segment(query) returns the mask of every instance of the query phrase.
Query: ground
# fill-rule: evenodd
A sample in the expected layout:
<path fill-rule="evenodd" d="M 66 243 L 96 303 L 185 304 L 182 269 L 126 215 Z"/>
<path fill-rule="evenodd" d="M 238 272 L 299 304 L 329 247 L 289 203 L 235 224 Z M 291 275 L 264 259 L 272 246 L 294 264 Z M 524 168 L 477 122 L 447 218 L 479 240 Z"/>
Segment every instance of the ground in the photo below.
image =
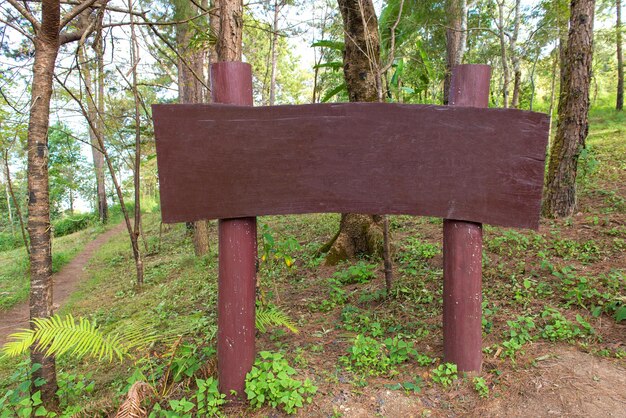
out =
<path fill-rule="evenodd" d="M 277 327 L 258 334 L 257 351 L 282 352 L 296 371 L 296 379 L 309 378 L 318 389 L 311 402 L 297 411 L 297 416 L 393 417 L 436 416 L 622 416 L 626 406 L 626 326 L 615 318 L 626 298 L 626 144 L 623 133 L 626 119 L 612 111 L 593 113 L 588 150 L 581 161 L 578 214 L 567 220 L 543 220 L 538 232 L 485 227 L 483 263 L 483 370 L 479 375 L 454 377 L 442 360 L 441 297 L 442 287 L 441 220 L 403 216 L 389 217 L 394 244 L 394 289 L 386 295 L 381 260 L 366 260 L 329 268 L 315 251 L 337 231 L 338 214 L 268 217 L 259 218 L 260 303 L 272 303 L 288 314 L 299 330 L 297 335 Z M 141 379 L 158 388 L 160 396 L 143 405 L 149 409 L 158 401 L 163 408 L 174 409 L 171 400 L 195 400 L 197 377 L 209 377 L 214 371 L 217 258 L 216 224 L 210 226 L 212 248 L 208 256 L 196 258 L 184 225 L 160 225 L 158 212 L 144 215 L 147 244 L 145 286 L 137 288 L 128 238 L 121 232 L 95 253 L 88 266 L 86 279 L 59 312 L 92 318 L 104 331 L 121 333 L 138 328 L 161 335 L 160 341 L 121 364 L 66 357 L 58 359 L 63 381 L 94 383 L 92 392 L 66 390 L 66 403 L 83 407 L 86 414 L 114 415 L 131 383 Z M 23 379 L 21 359 L 1 359 L 0 364 L 0 394 Z M 239 406 L 221 410 L 231 416 L 284 416 L 283 410 L 264 407 L 258 410 Z M 397 348 L 401 341 L 410 345 L 403 355 Z"/>

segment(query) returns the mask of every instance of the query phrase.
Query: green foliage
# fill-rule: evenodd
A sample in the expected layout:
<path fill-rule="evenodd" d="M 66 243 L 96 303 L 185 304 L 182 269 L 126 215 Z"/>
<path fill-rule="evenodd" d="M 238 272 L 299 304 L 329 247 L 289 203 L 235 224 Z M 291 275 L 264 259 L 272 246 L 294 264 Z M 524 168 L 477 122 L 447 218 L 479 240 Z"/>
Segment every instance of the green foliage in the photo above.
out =
<path fill-rule="evenodd" d="M 262 248 L 261 255 L 261 262 L 262 262 L 272 265 L 273 262 L 281 261 L 290 269 L 295 263 L 294 252 L 301 250 L 301 247 L 297 240 L 293 237 L 288 237 L 284 240 L 276 240 L 274 237 L 274 233 L 267 224 L 262 224 L 261 229 Z"/>
<path fill-rule="evenodd" d="M 222 416 L 219 407 L 226 403 L 226 395 L 219 392 L 218 387 L 218 383 L 216 379 L 210 377 L 206 379 L 196 379 L 196 384 L 198 388 L 196 395 L 197 416 Z"/>
<path fill-rule="evenodd" d="M 22 236 L 18 234 L 15 234 L 0 232 L 0 252 L 5 251 L 16 249 L 24 246 L 24 242 Z"/>
<path fill-rule="evenodd" d="M 367 283 L 368 282 L 375 277 L 374 271 L 376 267 L 375 265 L 365 263 L 364 261 L 359 261 L 356 263 L 351 265 L 346 269 L 336 272 L 333 277 L 343 284 Z"/>
<path fill-rule="evenodd" d="M 516 321 L 506 321 L 509 328 L 507 335 L 510 338 L 502 343 L 503 350 L 502 352 L 505 357 L 509 357 L 514 360 L 516 355 L 521 349 L 525 343 L 532 341 L 533 338 L 531 333 L 535 328 L 535 322 L 531 317 L 523 316 L 519 316 Z"/>
<path fill-rule="evenodd" d="M 485 379 L 482 377 L 478 376 L 473 378 L 474 388 L 481 398 L 487 398 L 489 395 L 489 388 L 487 384 Z"/>
<path fill-rule="evenodd" d="M 385 385 L 386 388 L 394 390 L 403 390 L 408 393 L 412 393 L 416 394 L 421 392 L 423 385 L 423 379 L 418 376 L 412 381 Z"/>
<path fill-rule="evenodd" d="M 13 357 L 24 354 L 34 344 L 48 355 L 61 356 L 68 353 L 75 357 L 80 357 L 87 355 L 100 360 L 105 359 L 112 360 L 116 356 L 121 362 L 130 348 L 147 343 L 152 337 L 149 333 L 145 333 L 145 330 L 129 332 L 123 338 L 117 334 L 107 335 L 103 334 L 94 323 L 82 317 L 77 321 L 70 315 L 63 317 L 55 315 L 48 318 L 33 318 L 34 329 L 23 330 L 10 336 L 11 341 L 7 342 L 2 349 L 5 355 Z"/>
<path fill-rule="evenodd" d="M 414 357 L 418 356 L 418 352 L 415 348 L 414 343 L 410 341 L 405 341 L 402 336 L 394 336 L 396 337 L 384 339 L 384 343 L 387 350 L 389 358 L 392 365 L 395 365 L 403 363 L 409 360 L 410 357 Z"/>
<path fill-rule="evenodd" d="M 266 404 L 276 408 L 280 408 L 289 414 L 296 412 L 297 408 L 301 408 L 304 404 L 312 402 L 312 397 L 317 391 L 317 387 L 313 385 L 307 377 L 303 382 L 292 377 L 298 373 L 292 368 L 282 354 L 265 351 L 261 351 L 251 371 L 247 374 L 245 391 L 252 407 L 257 409 Z"/>
<path fill-rule="evenodd" d="M 347 367 L 350 370 L 373 376 L 388 374 L 391 370 L 392 362 L 387 354 L 385 345 L 370 337 L 360 334 L 355 337 L 352 345 L 348 350 L 349 355 L 339 358 Z"/>
<path fill-rule="evenodd" d="M 258 306 L 256 310 L 256 328 L 263 333 L 267 332 L 267 327 L 274 326 L 283 327 L 296 334 L 299 332 L 297 328 L 287 314 L 274 305 L 270 305 L 266 306 Z"/>
<path fill-rule="evenodd" d="M 451 385 L 458 377 L 457 365 L 452 363 L 443 363 L 436 368 L 431 371 L 431 378 L 433 382 L 441 384 L 443 387 L 447 387 Z"/>
<path fill-rule="evenodd" d="M 0 418 L 27 417 L 35 416 L 48 417 L 60 416 L 54 412 L 46 410 L 41 401 L 41 393 L 38 389 L 31 396 L 30 389 L 32 373 L 41 368 L 41 364 L 34 364 L 31 368 L 28 360 L 18 363 L 17 368 L 6 383 L 11 387 L 0 398 Z M 70 417 L 80 415 L 84 405 L 87 401 L 88 397 L 94 390 L 95 384 L 90 375 L 76 375 L 61 371 L 57 375 L 57 381 L 59 388 L 57 392 L 60 402 L 61 412 L 60 417 Z M 40 387 L 46 382 L 42 379 L 37 379 L 34 387 Z"/>
<path fill-rule="evenodd" d="M 403 265 L 401 271 L 410 275 L 417 275 L 420 269 L 424 266 L 426 261 L 432 258 L 441 252 L 440 246 L 429 243 L 418 237 L 410 237 L 402 250 L 398 253 L 397 258 Z"/>
<path fill-rule="evenodd" d="M 347 292 L 343 288 L 341 283 L 336 279 L 330 278 L 332 279 L 326 279 L 329 287 L 329 293 L 328 297 L 323 299 L 318 303 L 312 303 L 308 306 L 313 310 L 324 312 L 327 312 L 331 310 L 340 305 L 342 305 L 348 300 L 348 296 Z"/>
<path fill-rule="evenodd" d="M 576 315 L 576 323 L 574 323 L 565 318 L 558 310 L 551 308 L 547 308 L 540 314 L 544 322 L 544 326 L 541 332 L 542 337 L 551 341 L 571 341 L 577 338 L 595 335 L 595 331 L 587 321 L 579 314 Z"/>
<path fill-rule="evenodd" d="M 74 233 L 87 228 L 97 221 L 97 217 L 95 215 L 88 213 L 83 214 L 79 214 L 59 219 L 52 222 L 54 237 L 60 237 Z"/>

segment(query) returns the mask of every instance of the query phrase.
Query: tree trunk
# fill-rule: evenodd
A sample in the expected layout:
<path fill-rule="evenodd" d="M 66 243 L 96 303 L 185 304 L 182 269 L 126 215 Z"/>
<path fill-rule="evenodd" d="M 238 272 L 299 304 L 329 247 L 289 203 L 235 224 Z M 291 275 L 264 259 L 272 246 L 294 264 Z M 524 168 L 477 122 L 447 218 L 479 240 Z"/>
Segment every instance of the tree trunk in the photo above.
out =
<path fill-rule="evenodd" d="M 42 19 L 41 26 L 34 40 L 35 51 L 31 92 L 31 105 L 28 130 L 28 230 L 30 238 L 30 274 L 31 278 L 30 297 L 30 319 L 50 317 L 53 312 L 52 301 L 52 268 L 50 222 L 50 208 L 48 182 L 48 135 L 50 104 L 55 63 L 60 44 L 59 36 L 60 24 L 60 2 L 52 0 L 42 3 Z M 56 411 L 59 407 L 59 400 L 56 394 L 57 386 L 54 357 L 45 356 L 43 352 L 31 347 L 31 364 L 39 364 L 42 366 L 31 374 L 31 392 L 41 391 L 41 399 L 46 409 Z M 44 381 L 43 385 L 37 386 L 40 381 Z"/>
<path fill-rule="evenodd" d="M 134 100 L 135 143 L 134 169 L 133 172 L 134 196 L 134 222 L 132 234 L 134 238 L 131 240 L 132 244 L 132 249 L 136 267 L 137 285 L 142 287 L 144 280 L 144 275 L 143 262 L 139 246 L 139 239 L 141 228 L 141 205 L 140 201 L 141 197 L 140 186 L 141 152 L 141 129 L 140 104 L 137 81 L 137 66 L 139 62 L 139 48 L 136 36 L 134 21 L 133 6 L 133 0 L 128 0 L 128 7 L 130 11 L 131 51 L 131 58 L 130 63 L 132 70 L 132 89 Z"/>
<path fill-rule="evenodd" d="M 197 76 L 203 76 L 205 64 L 205 51 L 190 48 L 191 35 L 189 31 L 190 27 L 187 23 L 177 24 L 176 33 L 177 47 L 181 56 L 185 59 L 187 66 L 179 59 L 178 71 L 179 103 L 202 103 L 206 102 L 207 94 L 202 80 L 198 80 Z M 207 254 L 209 250 L 208 220 L 200 220 L 192 223 L 188 226 L 193 234 L 194 252 L 196 256 L 201 256 Z M 196 15 L 199 9 L 194 5 L 184 4 L 179 0 L 174 3 L 176 8 L 175 16 L 179 20 L 184 20 Z"/>
<path fill-rule="evenodd" d="M 6 171 L 5 193 L 6 197 L 8 214 L 11 231 L 13 237 L 15 237 L 15 228 L 12 211 L 11 202 L 9 181 L 9 174 L 7 160 L 8 158 L 5 157 L 4 161 L 5 163 Z M 26 240 L 25 243 L 27 246 Z M 4 155 L 8 154 L 8 152 Z"/>
<path fill-rule="evenodd" d="M 570 217 L 576 208 L 576 179 L 578 158 L 581 151 L 585 146 L 585 141 L 588 131 L 589 92 L 591 76 L 593 49 L 593 25 L 595 0 L 572 0 L 570 8 L 570 27 L 565 55 L 564 76 L 558 110 L 559 120 L 549 162 L 543 208 L 543 214 L 548 217 Z"/>
<path fill-rule="evenodd" d="M 497 2 L 498 8 L 498 17 L 497 26 L 499 35 L 501 58 L 503 77 L 502 95 L 503 99 L 503 107 L 507 108 L 509 104 L 509 96 L 510 72 L 508 64 L 506 40 L 505 38 L 504 17 L 504 0 L 500 0 Z"/>
<path fill-rule="evenodd" d="M 22 214 L 20 204 L 15 195 L 12 184 L 8 162 L 8 150 L 4 156 L 5 171 L 6 175 L 7 185 L 8 192 L 13 200 L 17 216 L 19 221 L 21 233 L 26 251 L 29 256 L 30 254 L 29 244 Z M 7 201 L 9 200 L 7 197 Z"/>
<path fill-rule="evenodd" d="M 222 0 L 219 5 L 219 30 L 220 30 L 216 45 L 217 55 L 218 61 L 241 61 L 242 55 L 243 12 L 243 0 L 226 1 Z"/>
<path fill-rule="evenodd" d="M 371 0 L 338 0 L 344 26 L 345 47 L 343 60 L 344 64 L 344 75 L 349 96 L 350 102 L 378 102 L 378 92 L 380 87 L 380 44 L 377 19 Z M 382 256 L 383 242 L 382 217 L 375 215 L 351 214 L 342 214 L 339 232 L 334 240 L 327 255 L 326 264 L 333 265 L 343 260 L 354 258 L 359 255 L 371 255 Z"/>
<path fill-rule="evenodd" d="M 451 72 L 454 66 L 461 64 L 464 51 L 465 35 L 464 23 L 466 20 L 463 15 L 466 9 L 466 0 L 446 0 L 446 7 L 447 22 L 446 35 L 446 66 L 444 80 L 443 105 L 447 105 L 448 101 Z"/>
<path fill-rule="evenodd" d="M 87 59 L 87 55 L 84 46 L 79 46 L 78 50 L 79 64 L 79 68 L 82 73 L 86 91 L 87 101 L 88 116 L 92 122 L 89 126 L 93 126 L 94 129 L 89 128 L 89 134 L 96 181 L 96 200 L 99 218 L 103 223 L 106 222 L 107 214 L 108 210 L 106 202 L 106 196 L 104 172 L 104 157 L 98 145 L 97 137 L 103 133 L 101 129 L 103 125 L 101 120 L 102 114 L 98 108 L 96 103 L 100 101 L 100 97 L 96 98 L 94 91 L 90 65 Z"/>
<path fill-rule="evenodd" d="M 276 0 L 274 2 L 274 17 L 273 22 L 270 49 L 271 47 L 271 66 L 270 81 L 269 104 L 271 106 L 275 104 L 276 87 L 277 67 L 278 51 L 277 46 L 278 40 L 278 36 L 279 14 L 283 4 L 282 1 Z"/>
<path fill-rule="evenodd" d="M 616 42 L 617 64 L 617 70 L 618 74 L 617 87 L 616 110 L 620 111 L 623 110 L 624 96 L 624 68 L 622 51 L 621 14 L 621 0 L 616 0 Z"/>
<path fill-rule="evenodd" d="M 104 101 L 104 41 L 102 37 L 102 31 L 100 28 L 95 45 L 97 61 L 97 83 L 98 87 L 97 100 L 97 112 L 98 116 L 95 127 L 103 134 L 104 132 L 104 121 L 103 119 L 105 110 Z M 94 167 L 96 172 L 98 213 L 101 221 L 104 223 L 108 223 L 108 208 L 105 179 L 104 164 L 104 155 L 99 149 L 92 146 L 92 151 L 94 159 Z M 97 138 L 95 142 L 97 145 Z"/>
<path fill-rule="evenodd" d="M 511 57 L 514 75 L 514 82 L 511 103 L 511 107 L 515 108 L 519 108 L 519 99 L 521 87 L 521 75 L 520 58 L 517 49 L 517 44 L 519 33 L 521 17 L 520 12 L 520 6 L 521 0 L 516 0 L 514 12 L 514 28 L 510 43 Z"/>

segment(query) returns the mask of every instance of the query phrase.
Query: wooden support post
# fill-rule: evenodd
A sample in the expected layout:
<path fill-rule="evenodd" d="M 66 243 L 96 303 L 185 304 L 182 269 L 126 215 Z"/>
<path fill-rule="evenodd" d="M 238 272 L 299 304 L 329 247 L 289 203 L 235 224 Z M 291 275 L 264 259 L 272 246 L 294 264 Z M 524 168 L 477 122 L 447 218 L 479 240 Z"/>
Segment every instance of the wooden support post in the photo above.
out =
<path fill-rule="evenodd" d="M 219 219 L 219 268 L 218 291 L 218 337 L 217 345 L 219 390 L 232 400 L 244 400 L 245 378 L 247 373 L 251 370 L 255 356 L 255 305 L 257 250 L 257 230 L 255 217 Z M 220 103 L 253 106 L 251 65 L 240 62 L 219 62 L 211 65 L 211 85 L 213 102 Z"/>
<path fill-rule="evenodd" d="M 481 311 L 482 295 L 482 224 L 449 219 L 445 219 L 443 229 L 444 284 L 443 289 L 443 315 L 444 361 L 456 364 L 459 371 L 480 372 L 482 364 L 482 315 Z M 488 107 L 490 76 L 490 67 L 486 65 L 461 65 L 454 67 L 452 73 L 449 100 L 449 105 L 458 106 Z"/>

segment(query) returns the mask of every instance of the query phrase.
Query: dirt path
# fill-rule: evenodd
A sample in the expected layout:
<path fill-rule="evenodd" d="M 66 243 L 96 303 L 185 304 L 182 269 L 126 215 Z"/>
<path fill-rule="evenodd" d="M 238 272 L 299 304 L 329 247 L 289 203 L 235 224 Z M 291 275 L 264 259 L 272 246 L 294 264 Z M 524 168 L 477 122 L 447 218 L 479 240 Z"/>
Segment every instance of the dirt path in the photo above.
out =
<path fill-rule="evenodd" d="M 53 303 L 55 307 L 55 311 L 66 302 L 69 297 L 77 288 L 81 281 L 85 278 L 84 269 L 96 250 L 97 250 L 112 237 L 124 230 L 126 224 L 122 223 L 103 233 L 85 245 L 84 249 L 78 254 L 64 267 L 57 273 L 53 275 L 54 286 L 53 289 Z M 28 328 L 29 312 L 29 305 L 28 301 L 24 301 L 8 310 L 4 311 L 0 311 L 0 346 L 4 344 L 10 334 L 14 333 L 18 328 Z"/>

